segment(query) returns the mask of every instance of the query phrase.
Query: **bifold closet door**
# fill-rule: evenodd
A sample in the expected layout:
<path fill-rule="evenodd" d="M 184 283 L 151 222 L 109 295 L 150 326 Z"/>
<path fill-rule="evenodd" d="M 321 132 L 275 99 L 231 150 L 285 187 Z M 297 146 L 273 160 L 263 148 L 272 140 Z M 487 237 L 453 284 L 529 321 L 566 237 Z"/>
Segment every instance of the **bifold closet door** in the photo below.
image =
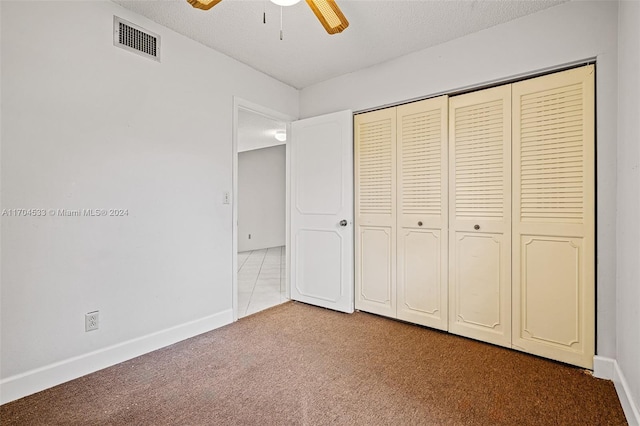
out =
<path fill-rule="evenodd" d="M 513 84 L 513 195 L 513 347 L 531 353 L 592 369 L 595 341 L 595 221 L 594 66 L 592 65 Z"/>
<path fill-rule="evenodd" d="M 510 84 L 450 98 L 449 122 L 449 197 L 450 201 L 449 238 L 449 332 L 504 346 L 511 347 L 511 122 L 511 97 Z"/>
<path fill-rule="evenodd" d="M 355 305 L 356 309 L 387 316 L 395 317 L 396 313 L 396 116 L 395 107 L 354 116 L 355 148 L 355 202 L 356 220 L 355 257 L 356 261 L 355 276 Z"/>
<path fill-rule="evenodd" d="M 448 322 L 447 311 L 447 243 L 448 199 L 447 195 L 448 165 L 447 154 L 448 112 L 448 96 L 435 98 L 396 107 L 397 127 L 397 190 L 398 204 L 397 251 L 397 318 L 446 331 Z"/>

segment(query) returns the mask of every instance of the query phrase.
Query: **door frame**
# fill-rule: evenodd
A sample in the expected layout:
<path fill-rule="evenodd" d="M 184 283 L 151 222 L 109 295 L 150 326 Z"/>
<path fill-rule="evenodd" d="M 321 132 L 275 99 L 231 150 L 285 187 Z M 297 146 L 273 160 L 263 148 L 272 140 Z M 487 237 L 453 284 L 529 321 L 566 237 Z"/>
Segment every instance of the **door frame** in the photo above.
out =
<path fill-rule="evenodd" d="M 286 273 L 285 281 L 286 289 L 286 297 L 290 297 L 289 277 L 290 261 L 290 222 L 290 128 L 290 123 L 298 118 L 289 115 L 252 102 L 234 95 L 233 100 L 232 150 L 232 313 L 234 322 L 238 320 L 238 272 L 237 268 L 238 262 L 237 252 L 238 246 L 238 206 L 237 202 L 238 188 L 238 116 L 240 110 L 248 111 L 276 121 L 286 122 L 287 139 L 284 145 L 286 154 L 285 166 L 286 184 L 285 192 L 286 202 L 286 215 L 285 222 L 286 234 L 285 238 L 286 260 L 286 265 L 285 269 Z"/>

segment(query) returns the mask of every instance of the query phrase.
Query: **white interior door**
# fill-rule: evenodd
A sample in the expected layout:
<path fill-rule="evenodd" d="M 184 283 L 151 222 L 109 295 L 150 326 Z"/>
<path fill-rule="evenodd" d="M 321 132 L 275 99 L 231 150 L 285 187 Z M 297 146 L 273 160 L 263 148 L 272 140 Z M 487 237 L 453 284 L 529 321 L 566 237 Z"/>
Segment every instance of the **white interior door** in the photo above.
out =
<path fill-rule="evenodd" d="M 353 158 L 352 141 L 353 127 L 351 110 L 297 121 L 291 124 L 290 160 L 291 168 L 291 200 L 290 229 L 291 270 L 290 279 L 291 299 L 327 308 L 349 313 L 354 311 L 353 250 Z"/>

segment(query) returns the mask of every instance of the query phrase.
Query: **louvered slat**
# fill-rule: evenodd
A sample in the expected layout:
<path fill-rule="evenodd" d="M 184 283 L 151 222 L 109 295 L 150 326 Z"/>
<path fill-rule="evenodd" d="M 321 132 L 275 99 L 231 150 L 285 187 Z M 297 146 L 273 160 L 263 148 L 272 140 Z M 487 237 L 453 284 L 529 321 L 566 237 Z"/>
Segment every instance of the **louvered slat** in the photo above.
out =
<path fill-rule="evenodd" d="M 360 134 L 359 147 L 359 213 L 364 214 L 391 214 L 392 204 L 392 151 L 393 147 L 390 142 L 391 138 L 392 124 L 390 118 L 378 121 L 361 123 L 359 129 Z"/>
<path fill-rule="evenodd" d="M 430 110 L 402 116 L 400 124 L 400 175 L 401 183 L 400 187 L 402 204 L 401 209 L 402 214 L 440 215 L 442 210 L 441 199 L 442 199 L 441 186 L 442 139 L 441 110 Z"/>
<path fill-rule="evenodd" d="M 456 215 L 461 217 L 498 218 L 503 216 L 504 203 L 503 184 L 504 180 L 503 167 L 504 161 L 503 146 L 504 142 L 503 137 L 504 117 L 502 99 L 489 102 L 458 108 L 455 115 L 455 177 L 456 181 L 455 196 Z M 488 182 L 494 183 L 490 196 L 486 191 Z"/>
<path fill-rule="evenodd" d="M 523 154 L 520 159 L 520 168 L 522 172 L 521 189 L 521 220 L 547 219 L 555 216 L 561 219 L 580 222 L 584 218 L 583 200 L 584 155 L 582 142 L 583 137 L 582 84 L 573 84 L 540 92 L 527 94 L 521 97 L 520 141 Z"/>

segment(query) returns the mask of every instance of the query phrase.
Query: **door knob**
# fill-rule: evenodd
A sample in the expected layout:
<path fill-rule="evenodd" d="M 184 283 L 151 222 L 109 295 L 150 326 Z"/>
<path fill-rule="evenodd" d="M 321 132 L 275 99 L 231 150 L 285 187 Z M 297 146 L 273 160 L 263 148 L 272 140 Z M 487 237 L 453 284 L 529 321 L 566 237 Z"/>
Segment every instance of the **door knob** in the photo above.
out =
<path fill-rule="evenodd" d="M 341 220 L 339 223 L 340 226 L 345 227 L 346 227 L 348 223 L 347 220 Z"/>
<path fill-rule="evenodd" d="M 422 220 L 421 222 L 420 220 L 418 223 L 418 226 L 422 226 L 423 224 Z"/>
<path fill-rule="evenodd" d="M 477 230 L 481 229 L 480 228 L 480 227 L 477 223 L 475 226 L 474 224 L 474 229 Z"/>

